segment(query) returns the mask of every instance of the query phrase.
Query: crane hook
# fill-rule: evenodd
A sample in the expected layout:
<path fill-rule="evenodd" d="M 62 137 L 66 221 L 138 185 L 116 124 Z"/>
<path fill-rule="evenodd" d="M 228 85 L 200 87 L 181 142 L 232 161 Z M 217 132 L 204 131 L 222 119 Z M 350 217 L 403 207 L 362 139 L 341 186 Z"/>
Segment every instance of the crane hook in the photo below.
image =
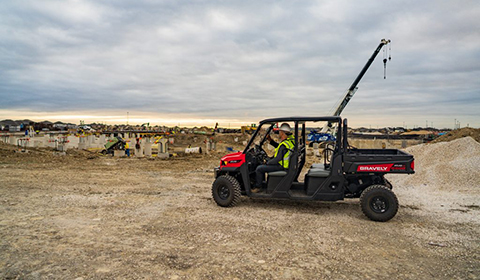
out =
<path fill-rule="evenodd" d="M 385 58 L 383 59 L 384 67 L 384 79 L 386 79 L 386 67 L 387 59 Z"/>

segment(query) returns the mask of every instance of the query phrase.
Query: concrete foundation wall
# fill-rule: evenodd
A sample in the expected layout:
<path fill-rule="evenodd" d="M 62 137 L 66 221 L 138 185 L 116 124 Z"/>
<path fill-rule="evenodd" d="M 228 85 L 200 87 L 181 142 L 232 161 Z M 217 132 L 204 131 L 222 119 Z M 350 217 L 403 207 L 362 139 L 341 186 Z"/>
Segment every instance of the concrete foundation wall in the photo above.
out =
<path fill-rule="evenodd" d="M 151 157 L 152 155 L 152 143 L 150 142 L 146 142 L 145 145 L 144 155 L 148 157 Z"/>
<path fill-rule="evenodd" d="M 417 145 L 424 142 L 421 140 L 403 140 L 397 139 L 399 140 L 381 139 L 348 139 L 349 144 L 357 148 L 366 149 L 380 149 L 384 148 L 391 149 L 403 149 L 410 146 Z"/>
<path fill-rule="evenodd" d="M 386 148 L 401 149 L 423 143 L 423 140 L 404 140 L 398 139 L 394 140 L 386 139 L 361 139 L 349 138 L 350 145 L 359 148 L 373 148 L 377 149 Z M 142 139 L 140 150 L 135 149 L 136 138 L 126 138 L 129 142 L 131 153 L 139 157 L 150 156 L 155 152 L 166 154 L 169 152 L 169 144 L 172 143 L 174 138 L 163 138 L 158 141 L 158 145 L 152 143 L 153 139 Z M 68 142 L 64 146 L 65 150 L 74 148 L 83 149 L 95 148 L 102 149 L 109 139 L 113 139 L 113 136 L 108 137 L 104 135 L 97 136 L 93 135 L 81 137 L 71 135 L 67 137 Z M 46 147 L 55 148 L 63 136 L 59 134 L 51 135 L 42 133 L 28 137 L 27 147 Z M 0 142 L 4 142 L 13 145 L 17 146 L 17 140 L 25 138 L 25 136 L 15 135 L 5 135 L 0 138 Z M 201 148 L 205 147 L 205 151 L 215 150 L 217 143 L 208 141 Z M 267 147 L 267 150 L 273 150 L 273 147 Z"/>

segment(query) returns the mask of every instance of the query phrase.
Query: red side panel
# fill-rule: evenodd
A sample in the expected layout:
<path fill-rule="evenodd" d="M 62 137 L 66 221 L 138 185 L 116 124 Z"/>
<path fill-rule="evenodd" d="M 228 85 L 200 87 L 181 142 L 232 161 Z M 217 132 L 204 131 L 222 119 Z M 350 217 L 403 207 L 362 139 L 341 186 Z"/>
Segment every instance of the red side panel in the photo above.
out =
<path fill-rule="evenodd" d="M 244 154 L 241 152 L 236 152 L 238 153 L 233 153 L 225 156 L 221 158 L 221 163 L 220 168 L 227 167 L 239 167 L 243 164 L 245 163 L 245 154 Z"/>

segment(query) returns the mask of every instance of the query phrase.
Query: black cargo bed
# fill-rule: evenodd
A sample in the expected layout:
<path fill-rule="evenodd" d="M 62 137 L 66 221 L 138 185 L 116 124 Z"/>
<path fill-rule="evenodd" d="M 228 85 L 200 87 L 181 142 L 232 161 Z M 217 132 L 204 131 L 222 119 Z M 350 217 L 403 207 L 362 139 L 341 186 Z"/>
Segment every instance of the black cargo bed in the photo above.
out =
<path fill-rule="evenodd" d="M 363 172 L 372 173 L 414 173 L 413 168 L 413 156 L 403 151 L 396 149 L 349 149 L 344 155 L 344 172 L 351 173 L 365 173 Z"/>

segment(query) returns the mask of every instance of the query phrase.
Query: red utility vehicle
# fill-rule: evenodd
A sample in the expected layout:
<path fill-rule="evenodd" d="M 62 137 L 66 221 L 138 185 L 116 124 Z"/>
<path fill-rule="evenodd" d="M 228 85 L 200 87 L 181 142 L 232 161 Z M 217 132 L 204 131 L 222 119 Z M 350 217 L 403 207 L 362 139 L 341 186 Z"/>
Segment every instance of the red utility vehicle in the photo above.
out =
<path fill-rule="evenodd" d="M 414 159 L 412 155 L 396 149 L 358 149 L 349 146 L 347 138 L 347 119 L 342 120 L 338 115 L 329 117 L 298 117 L 266 119 L 261 122 L 243 152 L 239 152 L 227 155 L 221 158 L 220 166 L 215 169 L 215 180 L 212 187 L 212 194 L 215 201 L 219 206 L 228 207 L 233 206 L 239 202 L 241 195 L 255 198 L 276 199 L 338 201 L 347 198 L 360 198 L 361 209 L 368 218 L 375 221 L 388 221 L 396 215 L 398 208 L 398 200 L 392 190 L 392 184 L 383 176 L 388 173 L 414 174 Z M 258 165 L 264 164 L 268 156 L 263 147 L 266 142 L 266 136 L 272 132 L 276 123 L 290 122 L 294 124 L 294 130 L 295 144 L 291 152 L 290 163 L 288 170 L 272 172 L 268 173 L 264 191 L 259 193 L 252 193 L 251 187 L 255 181 L 255 170 Z M 307 130 L 306 123 L 315 123 L 317 122 L 327 122 L 329 126 L 336 127 L 336 140 L 333 145 L 324 149 L 323 154 L 324 162 L 306 167 L 306 139 Z M 304 175 L 299 179 L 302 169 Z"/>

